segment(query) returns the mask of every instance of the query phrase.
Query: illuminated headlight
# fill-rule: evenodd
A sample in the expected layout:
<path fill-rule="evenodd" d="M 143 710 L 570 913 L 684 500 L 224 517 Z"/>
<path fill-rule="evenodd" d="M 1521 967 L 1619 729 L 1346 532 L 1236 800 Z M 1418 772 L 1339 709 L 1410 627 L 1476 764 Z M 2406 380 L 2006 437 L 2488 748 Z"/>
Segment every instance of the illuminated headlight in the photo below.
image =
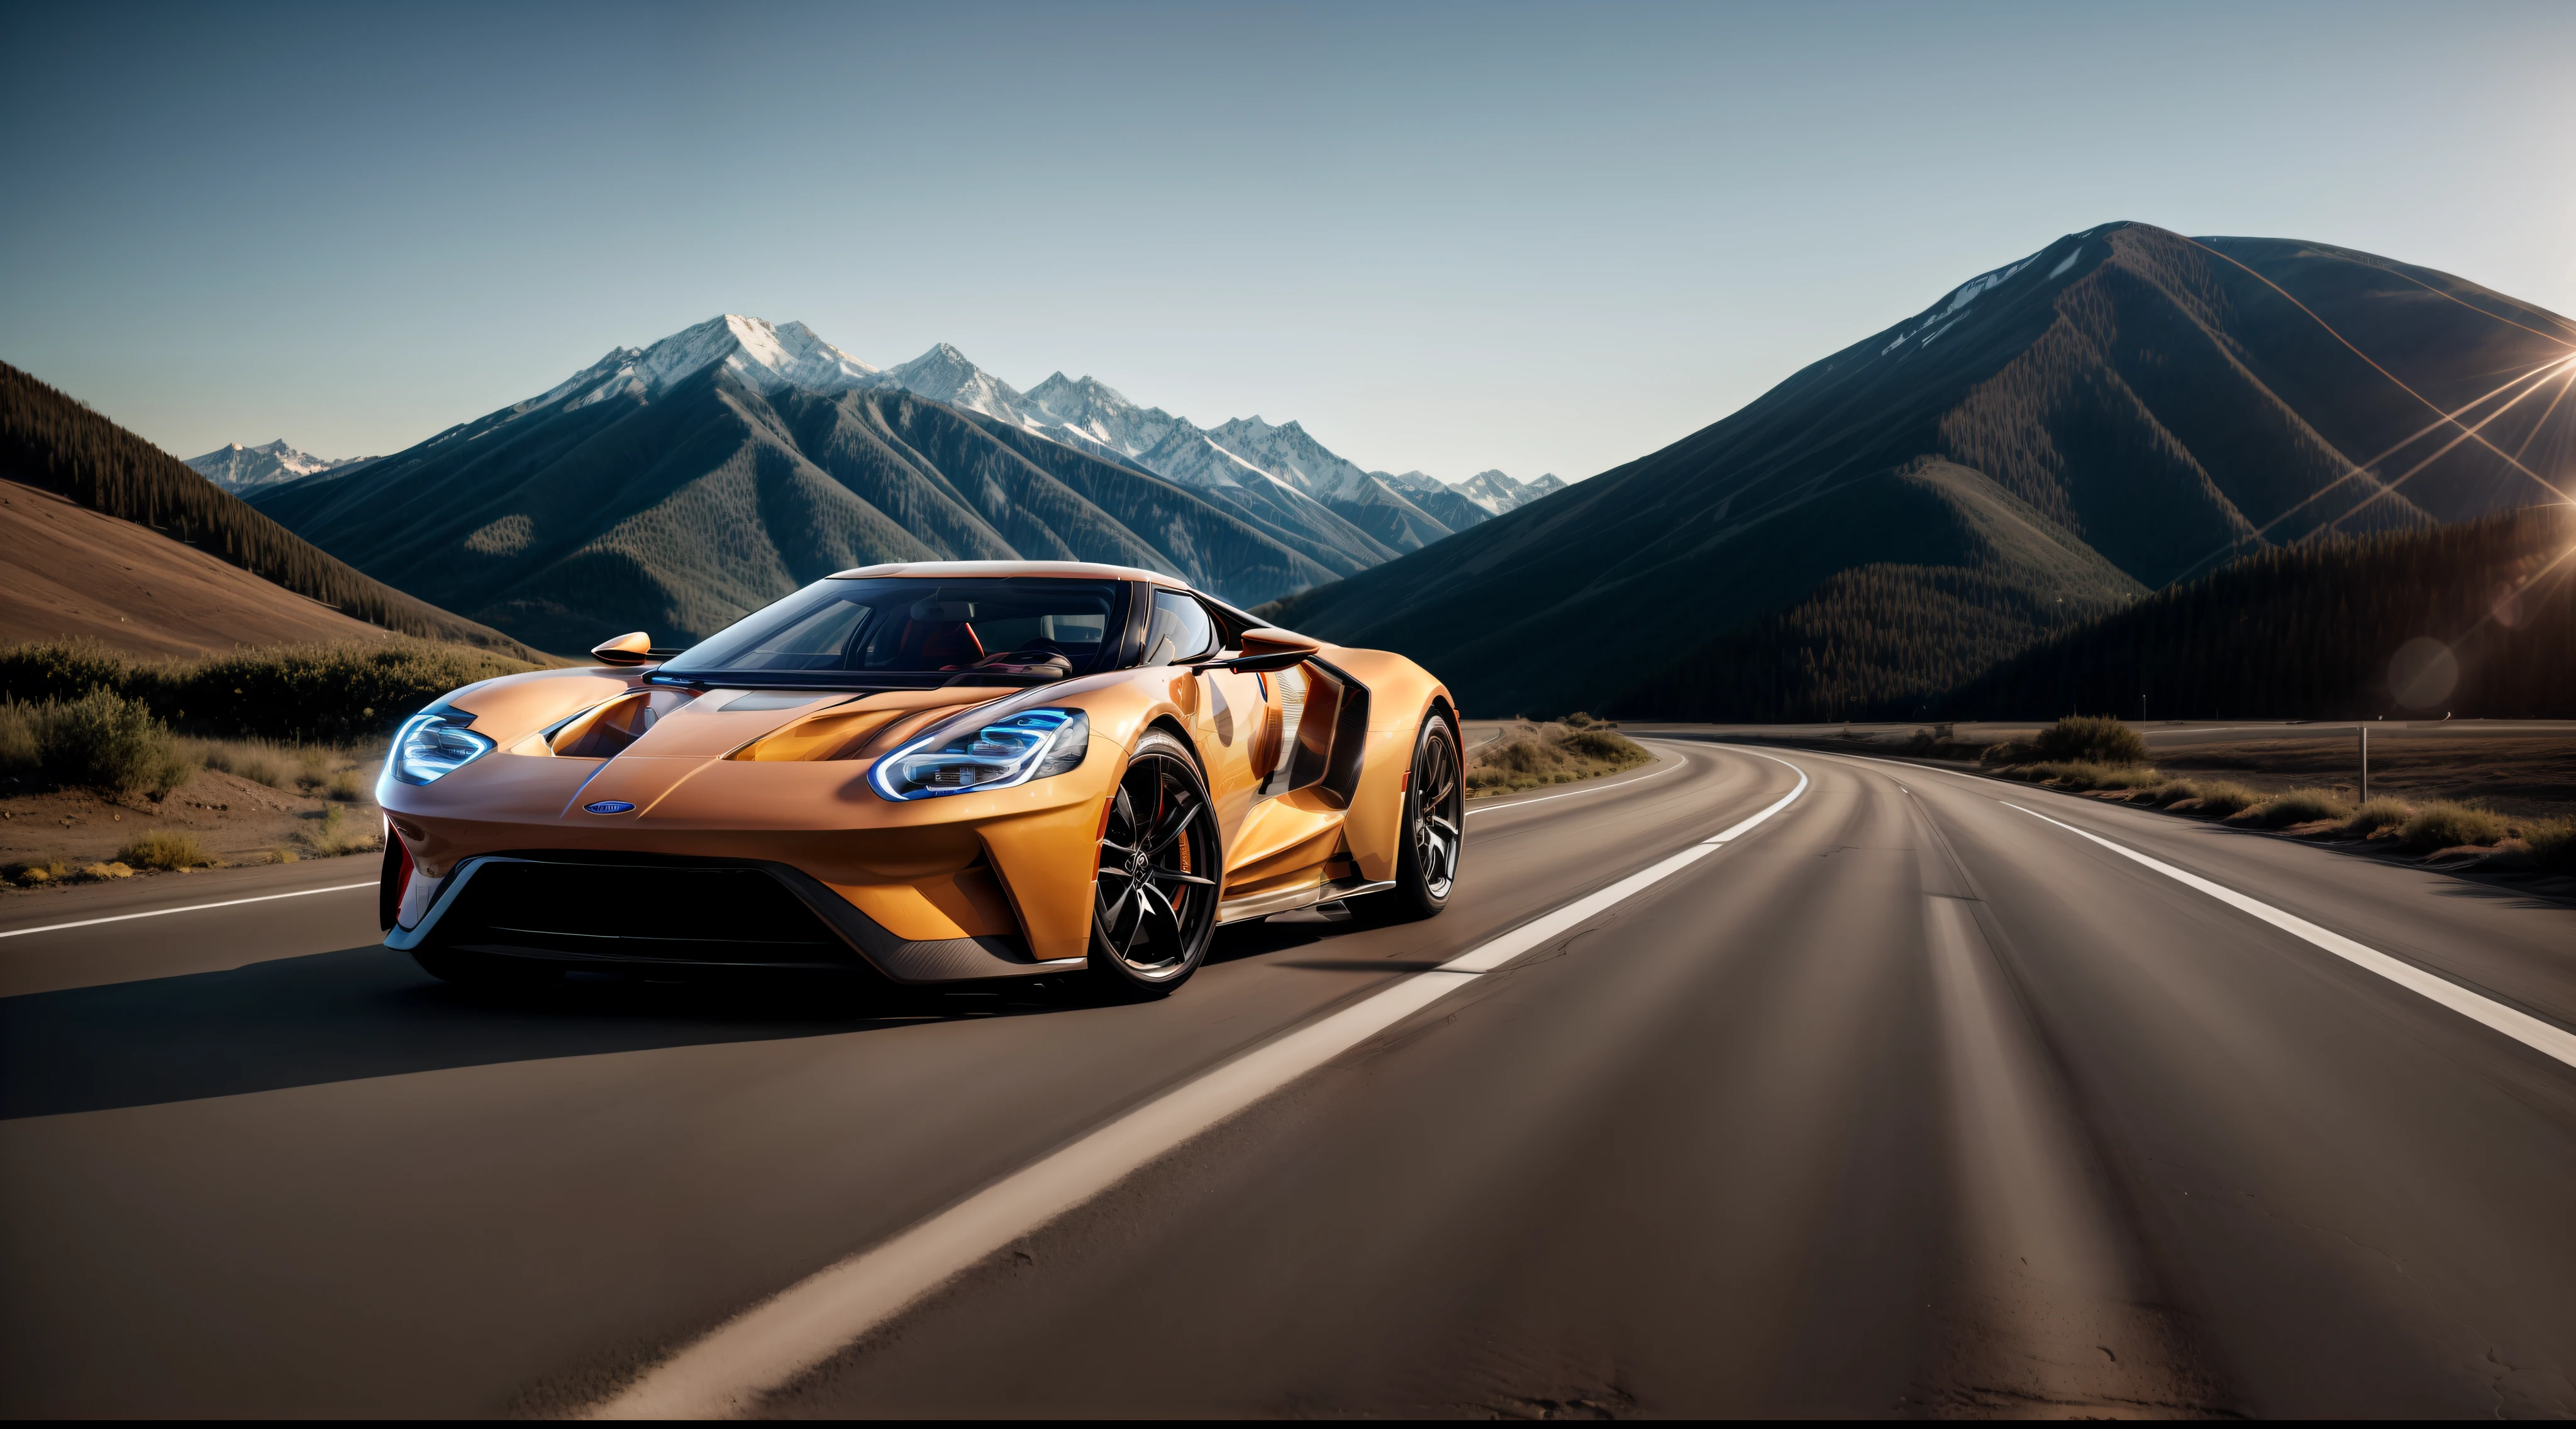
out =
<path fill-rule="evenodd" d="M 427 785 L 495 748 L 494 741 L 467 728 L 468 718 L 452 714 L 425 713 L 409 719 L 395 735 L 386 768 L 387 775 L 400 782 L 416 785 Z"/>
<path fill-rule="evenodd" d="M 891 800 L 911 800 L 1016 785 L 1077 769 L 1088 751 L 1088 717 L 1079 710 L 1039 709 L 1019 713 L 960 732 L 953 724 L 913 742 L 876 761 L 868 776 L 877 793 Z"/>

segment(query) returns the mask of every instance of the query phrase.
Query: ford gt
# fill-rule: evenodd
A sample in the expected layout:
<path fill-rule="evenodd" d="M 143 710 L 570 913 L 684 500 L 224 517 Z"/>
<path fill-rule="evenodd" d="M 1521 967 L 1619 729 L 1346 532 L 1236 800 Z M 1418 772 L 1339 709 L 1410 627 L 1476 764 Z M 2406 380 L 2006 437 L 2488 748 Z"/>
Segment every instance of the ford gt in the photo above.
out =
<path fill-rule="evenodd" d="M 517 987 L 580 967 L 664 976 L 753 969 L 839 970 L 912 986 L 1075 974 L 1112 997 L 1159 997 L 1192 975 L 1221 925 L 1326 904 L 1375 920 L 1427 917 L 1444 908 L 1459 872 L 1464 786 L 1458 715 L 1445 687 L 1402 655 L 1336 646 L 1277 628 L 1160 573 L 1076 562 L 936 562 L 862 567 L 819 580 L 684 650 L 658 649 L 640 632 L 601 644 L 591 666 L 520 673 L 456 689 L 401 724 L 376 789 L 388 823 L 380 906 L 387 943 L 450 982 Z"/>

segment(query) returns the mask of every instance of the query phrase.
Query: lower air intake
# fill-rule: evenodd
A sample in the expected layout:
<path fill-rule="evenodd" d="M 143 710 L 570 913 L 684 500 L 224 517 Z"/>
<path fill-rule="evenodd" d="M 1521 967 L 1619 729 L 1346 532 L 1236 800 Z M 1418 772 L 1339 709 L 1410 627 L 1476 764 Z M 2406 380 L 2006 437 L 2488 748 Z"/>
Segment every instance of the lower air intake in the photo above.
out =
<path fill-rule="evenodd" d="M 477 866 L 437 931 L 437 943 L 465 949 L 583 960 L 760 966 L 851 967 L 857 962 L 849 947 L 800 900 L 768 873 L 752 868 L 495 860 Z"/>

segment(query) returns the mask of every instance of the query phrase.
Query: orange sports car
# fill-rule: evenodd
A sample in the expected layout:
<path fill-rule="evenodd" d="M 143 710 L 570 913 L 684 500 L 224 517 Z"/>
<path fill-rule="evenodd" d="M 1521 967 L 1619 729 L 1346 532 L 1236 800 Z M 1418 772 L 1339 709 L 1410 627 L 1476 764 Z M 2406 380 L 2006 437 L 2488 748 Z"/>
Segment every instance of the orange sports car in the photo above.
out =
<path fill-rule="evenodd" d="M 1159 996 L 1192 975 L 1221 924 L 1332 902 L 1378 920 L 1430 916 L 1445 906 L 1458 872 L 1464 807 L 1458 716 L 1444 685 L 1401 655 L 1329 645 L 1280 629 L 1152 571 L 1076 563 L 946 562 L 863 567 L 818 581 L 683 651 L 658 650 L 640 633 L 595 648 L 596 667 L 527 672 L 460 688 L 403 723 L 377 788 L 388 822 L 381 908 L 387 943 L 449 981 L 510 986 L 580 967 L 620 970 L 837 969 L 918 985 L 1077 972 L 1113 996 Z"/>

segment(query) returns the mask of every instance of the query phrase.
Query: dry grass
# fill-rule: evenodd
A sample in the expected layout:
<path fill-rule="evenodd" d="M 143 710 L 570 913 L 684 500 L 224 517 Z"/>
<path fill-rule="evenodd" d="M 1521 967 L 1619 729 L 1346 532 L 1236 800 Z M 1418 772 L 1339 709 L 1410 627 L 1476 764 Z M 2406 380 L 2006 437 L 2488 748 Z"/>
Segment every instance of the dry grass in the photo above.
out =
<path fill-rule="evenodd" d="M 137 867 L 174 870 L 213 865 L 217 862 L 193 835 L 173 830 L 155 829 L 139 835 L 118 854 L 118 861 Z"/>
<path fill-rule="evenodd" d="M 311 821 L 294 836 L 302 851 L 310 856 L 329 857 L 381 849 L 381 832 L 371 821 L 348 818 L 342 806 L 334 805 L 327 808 L 320 819 Z"/>
<path fill-rule="evenodd" d="M 2513 826 L 2504 816 L 2483 808 L 2447 800 L 2435 800 L 2417 806 L 2409 819 L 2397 829 L 2396 838 L 2408 852 L 2423 854 L 2465 845 L 2494 845 L 2512 834 Z"/>
<path fill-rule="evenodd" d="M 272 788 L 293 791 L 294 785 L 291 774 L 294 764 L 289 748 L 267 740 L 208 740 L 186 740 L 182 746 L 206 767 L 223 771 Z"/>
<path fill-rule="evenodd" d="M 2051 761 L 2013 766 L 1999 771 L 2004 776 L 2037 782 L 2074 791 L 2137 789 L 2152 788 L 2164 782 L 2164 776 L 2153 767 L 2142 764 L 2116 764 L 2080 761 Z"/>
<path fill-rule="evenodd" d="M 1605 775 L 1650 762 L 1654 756 L 1616 731 L 1616 726 L 1577 713 L 1562 722 L 1521 725 L 1468 754 L 1467 782 L 1469 797 L 1485 797 Z"/>
<path fill-rule="evenodd" d="M 2197 799 L 2196 811 L 2223 817 L 2231 816 L 2263 803 L 2267 796 L 2244 785 L 2228 781 L 2206 781 L 2193 783 L 2194 793 L 2188 797 Z"/>
<path fill-rule="evenodd" d="M 2370 793 L 2417 805 L 2436 799 L 2472 803 L 2512 817 L 2548 818 L 2576 815 L 2576 740 L 2561 732 L 2520 735 L 2434 732 L 2420 728 L 2373 732 L 2370 743 Z M 2286 731 L 2278 738 L 2250 738 L 2158 750 L 2159 763 L 2183 776 L 2232 778 L 2274 792 L 2291 787 L 2338 786 L 2343 798 L 2354 798 L 2358 757 L 2350 725 L 2331 732 L 2308 734 Z"/>
<path fill-rule="evenodd" d="M 374 746 L 340 746 L 316 744 L 287 744 L 261 739 L 200 739 L 180 741 L 181 751 L 199 763 L 278 790 L 351 803 L 369 802 L 372 786 L 368 768 L 378 753 Z"/>
<path fill-rule="evenodd" d="M 2380 829 L 2401 826 L 2414 815 L 2413 807 L 2396 798 L 2378 797 L 2361 804 L 2346 821 L 2343 832 L 2366 837 Z"/>
<path fill-rule="evenodd" d="M 2283 827 L 2326 820 L 2344 821 L 2354 815 L 2353 807 L 2330 790 L 2311 788 L 2295 788 L 2271 798 L 2238 816 L 2245 821 L 2268 827 Z"/>

